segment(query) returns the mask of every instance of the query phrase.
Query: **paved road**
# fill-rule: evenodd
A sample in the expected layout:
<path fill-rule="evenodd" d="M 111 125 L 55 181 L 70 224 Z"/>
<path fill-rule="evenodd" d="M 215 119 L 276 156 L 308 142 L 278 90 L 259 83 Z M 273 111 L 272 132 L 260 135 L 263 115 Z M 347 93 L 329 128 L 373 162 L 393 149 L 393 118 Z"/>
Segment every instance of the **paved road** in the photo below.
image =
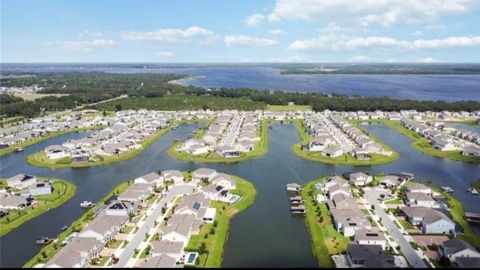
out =
<path fill-rule="evenodd" d="M 384 193 L 386 192 L 381 190 L 375 189 L 371 189 L 369 190 L 365 190 L 365 198 L 370 205 L 374 205 L 375 209 L 375 214 L 382 219 L 382 224 L 387 228 L 389 233 L 399 245 L 400 248 L 406 258 L 413 268 L 427 268 L 427 266 L 419 255 L 412 247 L 405 237 L 400 231 L 389 217 L 382 208 L 378 200 L 380 194 Z"/>
<path fill-rule="evenodd" d="M 141 227 L 128 244 L 121 254 L 119 260 L 115 266 L 121 268 L 125 268 L 130 259 L 133 257 L 134 251 L 142 242 L 149 231 L 154 225 L 155 221 L 162 217 L 162 206 L 170 201 L 177 196 L 183 194 L 188 194 L 193 193 L 195 188 L 189 185 L 182 185 L 180 186 L 170 187 L 168 192 L 163 197 L 159 202 L 156 207 L 153 211 L 148 217 Z"/>

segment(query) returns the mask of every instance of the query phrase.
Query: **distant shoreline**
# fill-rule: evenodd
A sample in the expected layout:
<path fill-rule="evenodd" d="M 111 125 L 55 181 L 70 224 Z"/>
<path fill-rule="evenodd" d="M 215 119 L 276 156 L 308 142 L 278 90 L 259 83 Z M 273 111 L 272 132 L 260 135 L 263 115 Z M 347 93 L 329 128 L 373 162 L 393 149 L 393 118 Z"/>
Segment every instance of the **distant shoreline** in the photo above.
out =
<path fill-rule="evenodd" d="M 189 84 L 186 84 L 187 81 L 191 81 L 196 80 L 207 78 L 204 76 L 187 76 L 187 77 L 179 79 L 175 79 L 175 80 L 168 81 L 169 84 L 173 84 L 185 86 Z"/>

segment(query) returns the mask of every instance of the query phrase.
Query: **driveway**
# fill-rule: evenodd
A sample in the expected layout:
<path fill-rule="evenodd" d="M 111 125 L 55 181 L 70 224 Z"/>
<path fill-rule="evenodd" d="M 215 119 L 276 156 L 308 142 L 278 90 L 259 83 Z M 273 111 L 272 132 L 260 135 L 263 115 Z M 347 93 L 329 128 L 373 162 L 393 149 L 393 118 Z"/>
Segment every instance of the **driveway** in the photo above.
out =
<path fill-rule="evenodd" d="M 169 189 L 161 199 L 158 204 L 151 208 L 155 207 L 152 212 L 147 218 L 147 219 L 142 225 L 137 232 L 130 241 L 127 246 L 120 255 L 119 260 L 115 266 L 121 268 L 125 268 L 130 259 L 133 257 L 134 251 L 142 242 L 145 238 L 146 234 L 154 227 L 154 222 L 160 218 L 163 219 L 162 212 L 162 207 L 172 200 L 177 196 L 184 194 L 190 194 L 195 191 L 195 187 L 188 185 L 180 185 L 178 186 L 173 186 L 169 187 Z"/>
<path fill-rule="evenodd" d="M 374 205 L 375 209 L 374 211 L 377 216 L 382 219 L 382 224 L 387 228 L 388 232 L 398 244 L 403 254 L 411 265 L 412 267 L 417 268 L 427 268 L 427 266 L 424 262 L 421 257 L 412 247 L 400 230 L 396 226 L 390 218 L 385 212 L 377 199 L 380 198 L 380 194 L 385 194 L 387 191 L 376 189 L 369 189 L 365 191 L 365 195 L 364 197 L 370 205 Z"/>

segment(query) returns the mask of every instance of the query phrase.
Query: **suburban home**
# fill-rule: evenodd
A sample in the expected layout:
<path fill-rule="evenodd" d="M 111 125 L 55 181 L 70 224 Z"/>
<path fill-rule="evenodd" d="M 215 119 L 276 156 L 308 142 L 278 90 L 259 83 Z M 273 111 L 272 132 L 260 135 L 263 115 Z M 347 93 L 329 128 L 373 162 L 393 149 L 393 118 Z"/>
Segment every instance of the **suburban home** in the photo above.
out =
<path fill-rule="evenodd" d="M 348 244 L 347 251 L 347 261 L 351 268 L 391 268 L 395 267 L 394 259 L 393 255 L 383 253 L 383 249 L 381 245 L 366 245 L 360 244 L 352 243 Z"/>
<path fill-rule="evenodd" d="M 238 157 L 240 156 L 239 151 L 232 147 L 227 145 L 221 145 L 216 147 L 216 152 L 220 155 L 226 158 Z"/>
<path fill-rule="evenodd" d="M 220 173 L 211 178 L 211 183 L 215 185 L 219 185 L 223 187 L 228 190 L 232 190 L 236 188 L 236 185 L 234 180 L 228 175 L 223 173 Z"/>
<path fill-rule="evenodd" d="M 183 184 L 184 182 L 184 177 L 182 173 L 180 171 L 176 170 L 166 170 L 161 172 L 161 175 L 165 181 L 173 181 L 175 185 L 176 184 Z"/>
<path fill-rule="evenodd" d="M 434 138 L 431 143 L 434 148 L 443 151 L 451 151 L 456 150 L 458 149 L 453 142 L 447 140 L 442 138 Z"/>
<path fill-rule="evenodd" d="M 326 147 L 322 152 L 322 154 L 328 157 L 337 157 L 342 155 L 343 153 L 343 151 L 341 147 L 337 145 L 333 145 Z"/>
<path fill-rule="evenodd" d="M 162 181 L 163 180 L 161 176 L 155 172 L 151 172 L 141 177 L 136 178 L 134 181 L 134 183 L 141 184 L 150 184 L 154 186 L 154 187 L 158 187 L 161 185 Z"/>
<path fill-rule="evenodd" d="M 84 238 L 94 238 L 104 244 L 113 239 L 127 219 L 127 217 L 123 216 L 116 216 L 102 215 L 89 222 L 87 226 L 79 233 L 79 237 Z"/>
<path fill-rule="evenodd" d="M 18 210 L 23 209 L 29 205 L 29 201 L 25 197 L 21 196 L 13 195 L 15 196 L 5 195 L 7 194 L 0 196 L 0 208 L 5 209 L 13 209 Z"/>
<path fill-rule="evenodd" d="M 205 179 L 209 182 L 213 177 L 217 175 L 217 171 L 212 169 L 206 168 L 200 168 L 193 171 L 192 176 L 192 181 L 195 181 L 200 182 Z"/>
<path fill-rule="evenodd" d="M 361 245 L 379 245 L 381 246 L 383 250 L 387 249 L 388 245 L 385 235 L 377 228 L 373 227 L 370 229 L 363 228 L 356 231 L 355 230 L 355 234 L 354 241 L 357 243 Z"/>
<path fill-rule="evenodd" d="M 45 148 L 44 151 L 46 154 L 48 159 L 58 159 L 68 157 L 70 156 L 69 149 L 61 145 L 52 145 Z"/>
<path fill-rule="evenodd" d="M 442 255 L 446 257 L 452 262 L 456 262 L 460 258 L 480 258 L 480 254 L 472 245 L 467 242 L 457 238 L 453 238 L 442 243 L 440 247 L 440 251 Z"/>
<path fill-rule="evenodd" d="M 351 190 L 349 186 L 344 187 L 336 185 L 335 185 L 333 186 L 332 186 L 328 189 L 327 194 L 329 199 L 332 200 L 335 195 L 339 194 L 343 194 L 347 196 L 351 196 Z"/>
<path fill-rule="evenodd" d="M 69 243 L 56 254 L 45 266 L 45 268 L 80 268 L 87 267 L 91 259 L 96 258 L 103 247 L 103 244 L 95 238 L 89 237 L 77 237 Z"/>
<path fill-rule="evenodd" d="M 395 188 L 399 186 L 402 182 L 400 177 L 395 175 L 389 175 L 382 177 L 380 180 L 380 186 L 384 188 Z"/>
<path fill-rule="evenodd" d="M 14 176 L 6 179 L 7 185 L 12 188 L 20 190 L 28 187 L 37 183 L 37 177 L 32 175 L 24 174 L 18 174 Z"/>
<path fill-rule="evenodd" d="M 373 177 L 365 173 L 361 172 L 355 172 L 357 173 L 353 173 L 349 174 L 349 181 L 355 185 L 356 186 L 364 186 L 370 183 L 373 179 Z"/>
<path fill-rule="evenodd" d="M 420 207 L 407 207 L 401 208 L 408 218 L 408 220 L 414 225 L 421 225 L 422 232 L 428 234 L 448 234 L 455 231 L 455 223 L 447 216 L 443 213 L 439 211 L 430 208 L 424 207 L 418 206 Z"/>
<path fill-rule="evenodd" d="M 346 195 L 342 193 L 338 193 L 333 196 L 332 199 L 327 202 L 329 209 L 352 209 L 357 207 L 357 203 L 355 199 L 352 197 L 348 195 Z"/>
<path fill-rule="evenodd" d="M 479 157 L 480 157 L 480 147 L 472 145 L 467 145 L 462 148 L 462 155 L 468 156 Z"/>
<path fill-rule="evenodd" d="M 334 223 L 336 229 L 346 237 L 350 237 L 355 235 L 355 231 L 370 226 L 368 221 L 362 211 L 356 208 L 350 208 L 348 209 L 334 209 L 330 210 Z"/>
<path fill-rule="evenodd" d="M 48 195 L 52 193 L 53 189 L 53 187 L 51 183 L 49 182 L 38 182 L 36 183 L 31 185 L 24 189 L 22 193 L 28 193 L 30 197 L 31 196 Z"/>
<path fill-rule="evenodd" d="M 159 256 L 153 256 L 149 258 L 146 262 L 141 265 L 142 268 L 171 268 L 175 267 L 176 263 L 175 259 L 167 255 L 161 255 Z"/>
<path fill-rule="evenodd" d="M 431 196 L 421 192 L 407 192 L 405 198 L 407 206 L 414 207 L 418 206 L 432 208 L 437 208 L 441 207 L 439 205 Z"/>
<path fill-rule="evenodd" d="M 106 207 L 105 211 L 105 215 L 112 216 L 128 216 L 135 211 L 135 208 L 133 204 L 127 201 L 123 201 L 115 200 L 117 201 L 113 201 Z"/>
<path fill-rule="evenodd" d="M 152 257 L 164 255 L 167 255 L 175 259 L 175 261 L 179 261 L 182 256 L 184 255 L 184 243 L 182 242 L 175 242 L 166 240 L 162 240 L 160 241 L 156 241 L 152 243 L 151 244 L 150 256 Z"/>
<path fill-rule="evenodd" d="M 429 195 L 433 194 L 432 193 L 432 189 L 429 187 L 423 184 L 414 182 L 409 182 L 411 183 L 406 184 L 406 189 L 408 192 L 415 193 L 423 193 Z"/>

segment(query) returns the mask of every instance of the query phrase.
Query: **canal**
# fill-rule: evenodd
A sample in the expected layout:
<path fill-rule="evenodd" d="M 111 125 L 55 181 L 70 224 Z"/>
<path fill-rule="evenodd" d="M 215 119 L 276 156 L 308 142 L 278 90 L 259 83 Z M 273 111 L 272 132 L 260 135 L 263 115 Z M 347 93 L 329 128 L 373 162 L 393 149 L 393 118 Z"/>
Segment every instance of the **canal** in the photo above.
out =
<path fill-rule="evenodd" d="M 174 139 L 184 140 L 200 126 L 196 124 L 186 124 L 168 133 L 136 157 L 128 161 L 90 168 L 74 169 L 53 169 L 32 167 L 25 162 L 25 157 L 49 145 L 63 142 L 69 139 L 83 137 L 85 133 L 71 134 L 56 138 L 25 149 L 23 153 L 12 154 L 0 157 L 0 177 L 9 177 L 19 173 L 29 173 L 34 175 L 67 179 L 77 186 L 77 193 L 74 198 L 62 206 L 52 210 L 22 225 L 0 239 L 1 267 L 20 267 L 38 252 L 40 248 L 34 244 L 35 239 L 44 236 L 53 236 L 60 232 L 61 227 L 69 224 L 80 217 L 83 212 L 78 205 L 84 200 L 98 201 L 119 183 L 145 174 L 149 172 L 167 169 L 192 170 L 201 167 L 209 167 L 226 173 L 238 175 L 254 183 L 258 193 L 255 203 L 248 209 L 235 217 L 232 221 L 224 255 L 223 267 L 316 267 L 317 263 L 311 252 L 309 235 L 301 218 L 291 216 L 285 185 L 290 182 L 304 183 L 321 175 L 329 175 L 355 171 L 367 171 L 373 173 L 396 173 L 407 171 L 414 173 L 418 179 L 431 181 L 438 186 L 447 185 L 455 189 L 455 194 L 463 203 L 466 210 L 480 212 L 480 197 L 471 195 L 465 192 L 470 182 L 480 177 L 480 165 L 470 164 L 436 158 L 421 154 L 410 146 L 410 141 L 395 131 L 381 124 L 371 124 L 364 127 L 400 153 L 400 159 L 390 164 L 368 167 L 358 167 L 322 164 L 305 160 L 294 155 L 290 147 L 300 139 L 294 125 L 274 123 L 269 134 L 269 151 L 265 156 L 248 161 L 230 164 L 206 164 L 175 160 L 168 157 L 166 151 Z"/>

